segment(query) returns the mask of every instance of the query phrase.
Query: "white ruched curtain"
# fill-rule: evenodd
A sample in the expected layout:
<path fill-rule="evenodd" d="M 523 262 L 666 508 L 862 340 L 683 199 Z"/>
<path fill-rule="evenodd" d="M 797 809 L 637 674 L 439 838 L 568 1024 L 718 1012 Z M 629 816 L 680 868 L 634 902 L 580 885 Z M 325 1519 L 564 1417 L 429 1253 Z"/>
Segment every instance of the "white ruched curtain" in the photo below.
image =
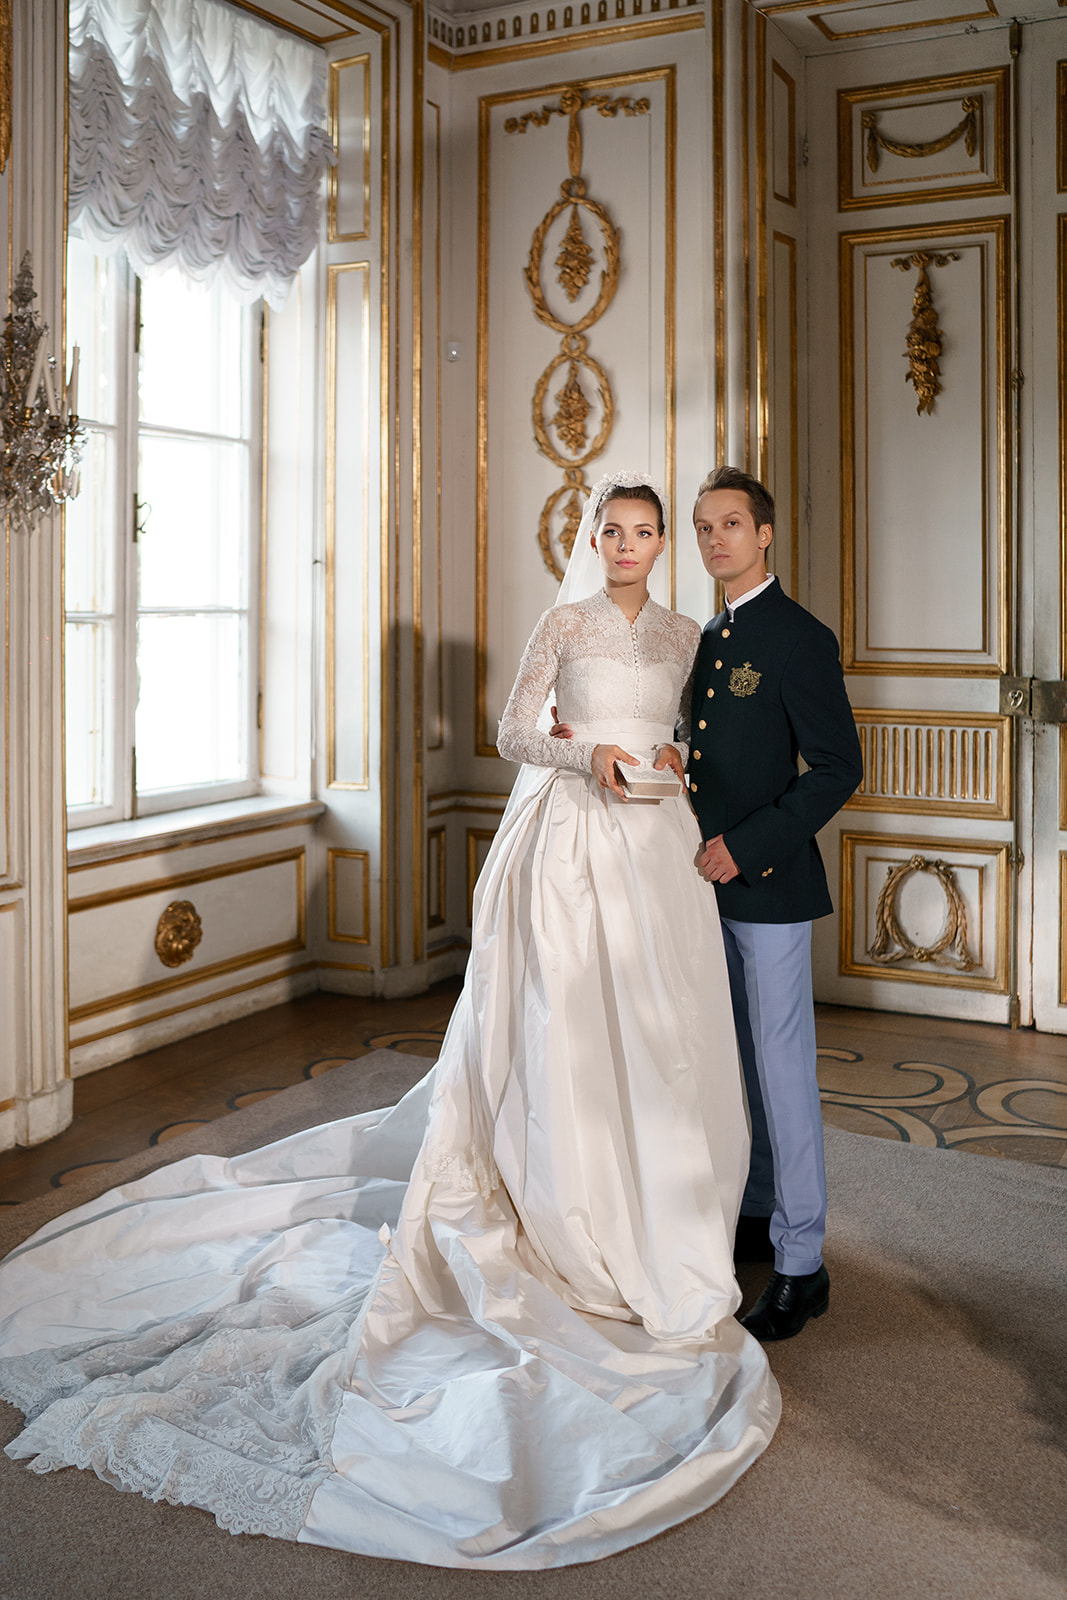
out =
<path fill-rule="evenodd" d="M 189 280 L 207 282 L 220 272 L 243 302 L 263 295 L 274 308 L 283 304 L 288 285 L 318 240 L 323 171 L 332 158 L 324 112 L 325 62 L 321 51 L 217 0 L 70 0 L 69 219 L 101 254 L 124 249 L 138 274 L 177 265 Z"/>

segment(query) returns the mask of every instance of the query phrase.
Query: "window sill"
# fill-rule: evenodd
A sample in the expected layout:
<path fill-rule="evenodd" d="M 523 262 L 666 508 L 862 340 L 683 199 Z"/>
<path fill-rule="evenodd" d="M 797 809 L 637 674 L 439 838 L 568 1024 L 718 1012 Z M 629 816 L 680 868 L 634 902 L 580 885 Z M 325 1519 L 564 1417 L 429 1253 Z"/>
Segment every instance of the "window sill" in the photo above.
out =
<path fill-rule="evenodd" d="M 315 822 L 327 809 L 321 801 L 310 800 L 299 802 L 273 796 L 246 798 L 79 829 L 67 834 L 67 868 L 84 867 L 137 855 L 161 852 L 188 844 L 202 843 L 276 827 L 290 827 Z"/>

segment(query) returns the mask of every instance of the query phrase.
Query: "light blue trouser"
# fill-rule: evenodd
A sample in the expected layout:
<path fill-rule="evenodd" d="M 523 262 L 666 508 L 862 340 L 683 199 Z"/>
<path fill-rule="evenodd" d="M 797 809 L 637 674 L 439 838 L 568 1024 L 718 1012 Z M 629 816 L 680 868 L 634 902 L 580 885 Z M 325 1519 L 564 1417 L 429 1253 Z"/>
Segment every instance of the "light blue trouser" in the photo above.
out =
<path fill-rule="evenodd" d="M 811 923 L 763 924 L 722 920 L 734 1015 L 752 1125 L 751 1169 L 742 1202 L 743 1214 L 769 1216 L 776 1270 L 789 1274 L 813 1273 L 821 1265 L 827 1201 L 821 1111 L 816 1071 L 816 1046 L 811 971 Z"/>

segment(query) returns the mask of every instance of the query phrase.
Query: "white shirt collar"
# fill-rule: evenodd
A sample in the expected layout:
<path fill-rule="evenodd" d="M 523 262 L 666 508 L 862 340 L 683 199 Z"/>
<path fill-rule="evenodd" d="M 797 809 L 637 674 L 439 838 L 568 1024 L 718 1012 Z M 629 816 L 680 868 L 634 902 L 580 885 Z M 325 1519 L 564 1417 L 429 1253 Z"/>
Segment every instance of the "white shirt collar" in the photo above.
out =
<path fill-rule="evenodd" d="M 725 601 L 730 623 L 732 623 L 737 609 L 760 594 L 777 580 L 773 574 L 765 579 L 761 584 L 746 592 L 734 602 Z"/>

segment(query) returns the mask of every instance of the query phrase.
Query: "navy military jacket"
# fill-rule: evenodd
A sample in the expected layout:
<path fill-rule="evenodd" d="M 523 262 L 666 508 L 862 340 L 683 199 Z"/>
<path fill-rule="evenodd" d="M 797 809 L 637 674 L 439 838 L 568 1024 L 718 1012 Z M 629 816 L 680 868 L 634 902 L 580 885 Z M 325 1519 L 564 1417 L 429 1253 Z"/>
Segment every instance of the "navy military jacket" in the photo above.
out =
<path fill-rule="evenodd" d="M 720 914 L 730 920 L 767 923 L 802 922 L 826 915 L 833 909 L 815 835 L 852 795 L 862 778 L 862 760 L 855 724 L 845 690 L 837 642 L 832 631 L 788 597 L 776 582 L 737 609 L 733 623 L 725 610 L 705 626 L 694 668 L 689 772 L 691 797 L 705 841 L 721 834 L 741 876 L 716 887 Z M 808 770 L 800 774 L 797 755 L 802 756 Z"/>

